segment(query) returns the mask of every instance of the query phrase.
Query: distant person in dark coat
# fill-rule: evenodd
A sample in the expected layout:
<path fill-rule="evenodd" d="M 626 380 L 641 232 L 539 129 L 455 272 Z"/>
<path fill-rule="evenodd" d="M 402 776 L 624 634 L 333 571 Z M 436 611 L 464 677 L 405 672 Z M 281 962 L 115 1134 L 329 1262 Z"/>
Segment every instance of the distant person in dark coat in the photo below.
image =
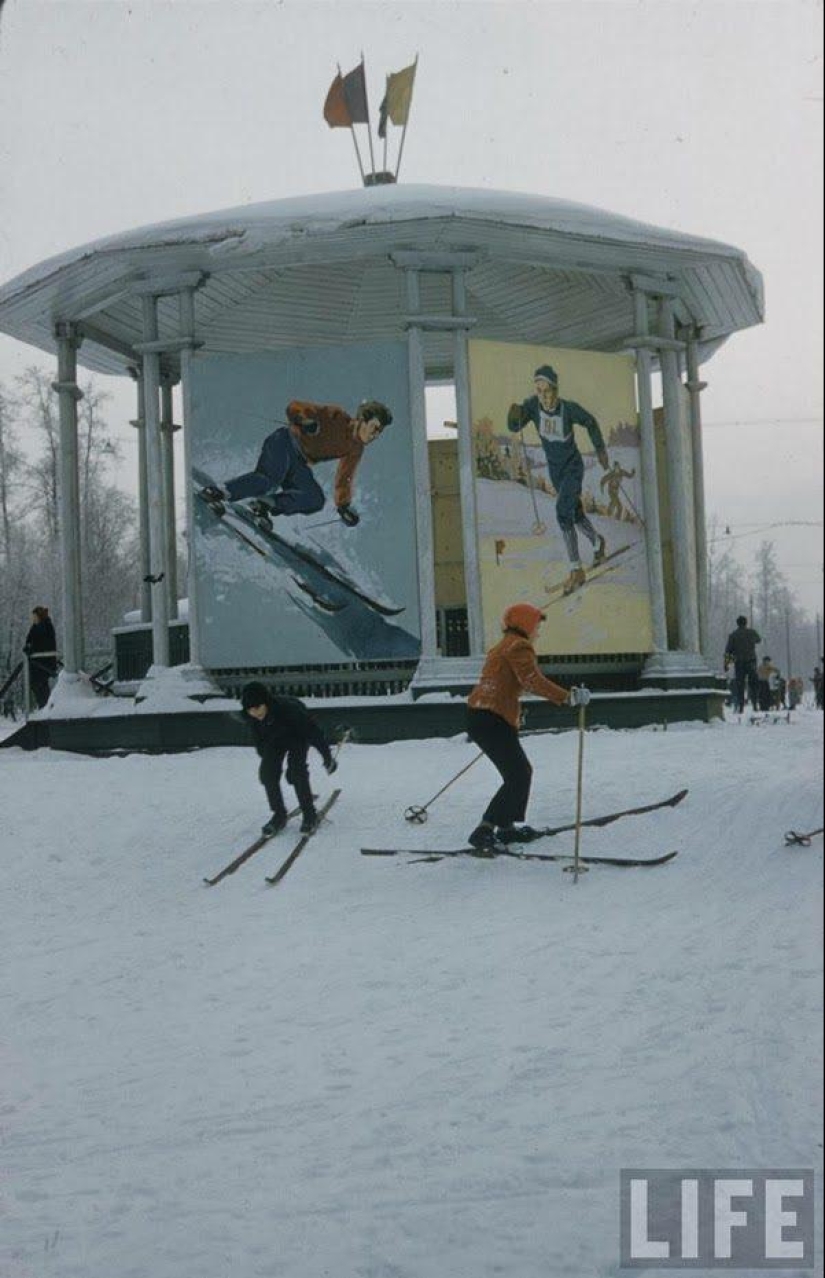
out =
<path fill-rule="evenodd" d="M 57 644 L 55 631 L 46 606 L 36 606 L 32 613 L 32 623 L 23 648 L 29 663 L 29 684 L 38 709 L 42 708 L 47 704 L 50 693 L 49 680 L 57 674 L 56 650 Z M 53 654 L 49 656 L 41 656 L 37 654 Z"/>
<path fill-rule="evenodd" d="M 735 707 L 740 714 L 745 708 L 746 687 L 754 710 L 759 709 L 759 697 L 756 648 L 761 642 L 761 637 L 755 630 L 749 627 L 747 616 L 738 616 L 736 629 L 728 637 L 724 657 L 725 670 L 729 670 L 730 664 L 734 665 L 734 697 Z"/>
<path fill-rule="evenodd" d="M 264 834 L 276 834 L 286 825 L 287 815 L 280 784 L 283 766 L 286 760 L 286 779 L 294 788 L 301 808 L 302 818 L 301 833 L 310 833 L 317 827 L 318 819 L 309 780 L 307 757 L 310 747 L 314 747 L 321 755 L 325 770 L 331 774 L 338 768 L 329 745 L 320 727 L 300 700 L 290 697 L 272 695 L 261 682 L 251 682 L 243 688 L 241 700 L 244 713 L 251 723 L 258 753 L 261 759 L 259 778 L 266 791 L 272 815 L 263 828 Z"/>
<path fill-rule="evenodd" d="M 814 688 L 815 702 L 816 708 L 823 709 L 823 670 L 822 663 L 816 666 L 811 680 Z"/>

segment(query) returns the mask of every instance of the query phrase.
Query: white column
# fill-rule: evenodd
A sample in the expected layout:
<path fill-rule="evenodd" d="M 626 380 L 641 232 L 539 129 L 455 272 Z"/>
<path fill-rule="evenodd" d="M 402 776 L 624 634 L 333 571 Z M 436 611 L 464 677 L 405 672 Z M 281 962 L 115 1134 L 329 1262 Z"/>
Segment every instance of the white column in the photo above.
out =
<path fill-rule="evenodd" d="M 664 345 L 660 353 L 667 455 L 668 480 L 675 569 L 677 581 L 677 605 L 680 649 L 697 655 L 700 651 L 696 562 L 696 545 L 693 494 L 688 457 L 682 426 L 681 386 L 676 349 Z M 675 341 L 673 300 L 663 297 L 660 301 L 660 334 L 668 343 Z"/>
<path fill-rule="evenodd" d="M 459 482 L 462 521 L 465 590 L 467 603 L 469 650 L 471 656 L 484 654 L 484 632 L 480 567 L 479 563 L 475 468 L 469 381 L 468 332 L 467 328 L 457 328 L 454 337 L 454 376 L 458 433 Z M 464 272 L 456 269 L 452 275 L 453 309 L 454 316 L 464 316 L 466 312 L 466 294 Z"/>
<path fill-rule="evenodd" d="M 425 392 L 426 378 L 422 328 L 414 323 L 408 328 L 408 370 L 416 512 L 416 531 L 418 562 L 419 601 L 422 660 L 437 656 L 437 636 L 435 590 L 434 545 L 430 473 L 426 423 L 426 403 Z M 406 270 L 406 279 L 408 308 L 411 316 L 420 315 L 420 284 L 418 270 Z"/>
<path fill-rule="evenodd" d="M 184 459 L 184 479 L 186 499 L 188 623 L 190 665 L 201 666 L 198 602 L 198 591 L 195 552 L 194 503 L 192 479 L 192 435 L 193 421 L 191 400 L 193 343 L 195 336 L 194 289 L 189 288 L 179 292 L 179 320 L 181 337 L 191 345 L 183 347 L 180 354 Z"/>
<path fill-rule="evenodd" d="M 52 387 L 58 392 L 60 443 L 59 501 L 63 621 L 63 637 L 62 654 L 64 670 L 69 675 L 76 675 L 83 664 L 83 642 L 78 451 L 77 403 L 83 396 L 76 383 L 77 367 L 77 351 L 80 341 L 73 324 L 59 324 L 56 329 L 58 361 L 58 378 Z"/>
<path fill-rule="evenodd" d="M 687 387 L 690 395 L 691 415 L 691 440 L 693 463 L 694 512 L 696 544 L 700 649 L 707 660 L 709 644 L 709 593 L 708 560 L 701 405 L 701 393 L 708 384 L 700 380 L 697 333 L 694 328 L 688 337 L 687 346 Z"/>
<path fill-rule="evenodd" d="M 148 579 L 150 572 L 149 533 L 149 506 L 144 394 L 144 388 L 141 369 L 133 366 L 129 371 L 136 382 L 137 392 L 137 416 L 130 424 L 138 430 L 138 501 L 139 535 L 140 591 L 140 608 L 141 622 L 149 623 L 152 614 L 151 589 Z"/>
<path fill-rule="evenodd" d="M 156 350 L 146 349 L 143 354 L 143 370 L 145 429 L 146 436 L 149 510 L 150 579 L 152 608 L 153 664 L 159 667 L 169 667 L 168 597 L 165 585 L 165 529 L 162 458 L 159 409 L 160 357 Z M 142 297 L 144 342 L 148 344 L 158 343 L 157 297 L 150 294 Z"/>
<path fill-rule="evenodd" d="M 667 652 L 667 628 L 656 449 L 651 373 L 652 357 L 649 349 L 639 346 L 636 351 L 636 365 L 640 423 L 642 484 L 645 522 L 645 534 L 652 621 L 654 653 Z M 647 295 L 639 291 L 634 291 L 635 332 L 639 336 L 647 336 L 649 327 Z"/>
<path fill-rule="evenodd" d="M 161 379 L 161 419 L 160 423 L 162 455 L 164 522 L 164 569 L 168 611 L 171 619 L 176 619 L 178 614 L 177 553 L 174 454 L 174 433 L 177 429 L 173 417 L 173 384 L 176 379 L 165 372 Z"/>

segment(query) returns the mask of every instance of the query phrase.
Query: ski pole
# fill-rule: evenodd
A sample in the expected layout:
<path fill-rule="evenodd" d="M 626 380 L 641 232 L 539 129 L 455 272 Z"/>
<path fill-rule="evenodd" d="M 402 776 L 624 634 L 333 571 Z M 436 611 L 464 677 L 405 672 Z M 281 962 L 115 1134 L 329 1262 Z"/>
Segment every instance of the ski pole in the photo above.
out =
<path fill-rule="evenodd" d="M 638 520 L 642 528 L 646 530 L 646 525 L 645 521 L 629 496 L 624 486 L 620 484 L 620 490 L 631 510 Z"/>
<path fill-rule="evenodd" d="M 409 823 L 424 824 L 428 820 L 427 809 L 442 795 L 483 756 L 483 751 L 481 751 L 449 781 L 424 805 L 411 805 L 404 811 L 404 817 Z"/>
<path fill-rule="evenodd" d="M 289 427 L 293 424 L 283 419 L 274 418 L 242 410 L 237 410 L 232 414 L 237 417 L 241 417 L 262 422 L 268 425 Z"/>
<path fill-rule="evenodd" d="M 546 526 L 542 521 L 539 514 L 532 476 L 531 465 L 525 441 L 522 434 L 520 437 L 522 447 L 526 474 L 534 511 L 535 518 L 535 522 L 532 530 L 535 535 L 542 535 L 546 530 Z"/>
<path fill-rule="evenodd" d="M 588 870 L 588 866 L 581 862 L 580 855 L 582 819 L 583 771 L 585 724 L 585 706 L 581 703 L 578 707 L 578 763 L 574 858 L 572 866 L 565 866 L 563 870 L 574 873 L 573 883 L 577 883 L 580 875 Z"/>
<path fill-rule="evenodd" d="M 792 830 L 785 833 L 785 842 L 787 846 L 801 846 L 806 847 L 810 846 L 813 838 L 823 833 L 823 828 L 804 833 L 800 833 Z"/>
<path fill-rule="evenodd" d="M 337 516 L 333 519 L 327 520 L 317 523 L 306 525 L 300 531 L 308 531 L 329 526 L 340 522 L 340 517 Z"/>

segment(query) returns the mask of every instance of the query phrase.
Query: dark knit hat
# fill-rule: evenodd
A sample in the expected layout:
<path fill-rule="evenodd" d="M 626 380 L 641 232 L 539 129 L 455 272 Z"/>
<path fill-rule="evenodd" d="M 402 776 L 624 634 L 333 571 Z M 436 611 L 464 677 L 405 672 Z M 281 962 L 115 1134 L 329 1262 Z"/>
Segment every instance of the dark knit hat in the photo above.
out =
<path fill-rule="evenodd" d="M 244 686 L 241 696 L 241 702 L 243 710 L 247 711 L 251 708 L 265 704 L 270 705 L 270 695 L 266 687 L 263 683 L 256 681 L 252 681 Z"/>
<path fill-rule="evenodd" d="M 393 419 L 392 413 L 386 405 L 379 401 L 365 400 L 359 406 L 357 412 L 357 417 L 365 421 L 375 418 L 379 421 L 383 430 L 392 423 Z"/>
<path fill-rule="evenodd" d="M 534 373 L 534 379 L 541 379 L 545 380 L 554 386 L 558 386 L 558 375 L 553 367 L 549 365 L 541 365 Z"/>
<path fill-rule="evenodd" d="M 743 615 L 737 616 L 737 624 L 739 627 L 743 627 L 747 626 L 747 617 Z"/>

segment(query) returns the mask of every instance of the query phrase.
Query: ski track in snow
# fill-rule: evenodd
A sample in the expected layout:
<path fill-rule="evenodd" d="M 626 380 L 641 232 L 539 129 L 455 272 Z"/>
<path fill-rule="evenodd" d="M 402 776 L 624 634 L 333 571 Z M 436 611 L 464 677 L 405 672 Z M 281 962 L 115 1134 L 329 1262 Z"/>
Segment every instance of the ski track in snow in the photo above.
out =
<path fill-rule="evenodd" d="M 251 749 L 93 760 L 51 752 L 0 751 L 4 822 L 0 850 L 4 923 L 0 1057 L 0 1273 L 6 1278 L 518 1278 L 619 1278 L 618 1177 L 623 1166 L 822 1167 L 819 1105 L 822 845 L 786 851 L 783 831 L 822 825 L 822 715 L 803 710 L 790 725 L 697 725 L 588 735 L 585 758 L 585 815 L 654 800 L 687 785 L 691 794 L 680 807 L 583 833 L 584 852 L 651 855 L 679 847 L 674 864 L 650 871 L 593 869 L 576 887 L 557 865 L 463 859 L 426 865 L 361 858 L 360 846 L 455 846 L 477 820 L 495 780 L 482 761 L 435 806 L 426 828 L 404 824 L 403 808 L 426 800 L 473 755 L 465 739 L 344 748 L 335 782 L 344 789 L 332 817 L 277 889 L 262 885 L 298 838 L 295 826 L 212 890 L 201 885 L 255 836 L 265 812 Z M 575 733 L 524 739 L 535 769 L 530 818 L 558 824 L 572 816 L 575 793 Z M 322 795 L 333 788 L 313 755 L 313 781 Z M 553 850 L 572 850 L 572 835 L 553 839 Z"/>

